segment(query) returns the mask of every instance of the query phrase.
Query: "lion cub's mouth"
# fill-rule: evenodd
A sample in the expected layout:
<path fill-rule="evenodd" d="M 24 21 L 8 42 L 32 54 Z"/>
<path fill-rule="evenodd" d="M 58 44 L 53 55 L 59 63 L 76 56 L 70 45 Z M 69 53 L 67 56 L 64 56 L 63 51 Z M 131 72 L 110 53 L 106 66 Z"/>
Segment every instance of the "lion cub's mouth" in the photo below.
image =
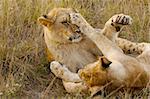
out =
<path fill-rule="evenodd" d="M 76 34 L 72 36 L 67 39 L 70 40 L 72 42 L 78 42 L 82 40 L 82 35 L 80 34 Z"/>
<path fill-rule="evenodd" d="M 83 35 L 79 29 L 76 29 L 74 30 L 72 35 L 68 37 L 68 41 L 69 40 L 72 42 L 79 42 L 83 39 Z"/>

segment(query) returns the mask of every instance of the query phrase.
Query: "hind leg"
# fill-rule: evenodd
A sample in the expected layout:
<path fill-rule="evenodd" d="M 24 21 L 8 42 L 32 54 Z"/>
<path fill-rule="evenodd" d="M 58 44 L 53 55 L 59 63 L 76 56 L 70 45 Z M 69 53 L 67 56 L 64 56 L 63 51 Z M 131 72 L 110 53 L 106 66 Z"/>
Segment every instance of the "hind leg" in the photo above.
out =
<path fill-rule="evenodd" d="M 69 93 L 75 93 L 88 92 L 88 88 L 83 82 L 80 78 L 77 73 L 72 73 L 71 70 L 70 72 L 66 66 L 56 61 L 53 61 L 51 64 L 50 68 L 53 74 L 54 73 L 58 78 L 62 79 L 65 90 Z"/>

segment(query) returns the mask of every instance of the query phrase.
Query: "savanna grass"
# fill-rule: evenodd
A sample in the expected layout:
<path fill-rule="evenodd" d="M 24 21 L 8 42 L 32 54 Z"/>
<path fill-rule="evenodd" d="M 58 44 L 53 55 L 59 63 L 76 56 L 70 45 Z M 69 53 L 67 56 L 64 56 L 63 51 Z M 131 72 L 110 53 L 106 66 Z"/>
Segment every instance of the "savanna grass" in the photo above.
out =
<path fill-rule="evenodd" d="M 150 42 L 150 0 L 1 0 L 0 3 L 0 95 L 4 97 L 6 96 L 13 97 L 28 96 L 34 98 L 41 97 L 43 93 L 45 97 L 54 96 L 58 96 L 71 97 L 71 95 L 67 95 L 63 88 L 60 80 L 55 78 L 53 74 L 50 73 L 49 68 L 49 64 L 46 58 L 45 51 L 45 44 L 43 38 L 43 32 L 42 28 L 37 21 L 37 18 L 43 14 L 46 14 L 51 9 L 55 7 L 67 7 L 76 8 L 86 19 L 93 27 L 98 28 L 102 28 L 107 20 L 113 15 L 117 13 L 123 13 L 128 14 L 134 19 L 132 26 L 124 28 L 120 36 L 128 39 L 132 41 L 140 42 L 145 41 Z M 118 96 L 122 98 L 126 98 L 131 97 L 131 94 L 127 92 L 120 92 Z M 143 94 L 134 95 L 135 98 L 141 96 L 146 97 L 147 90 L 142 93 Z M 80 97 L 80 95 L 76 95 L 75 97 Z"/>

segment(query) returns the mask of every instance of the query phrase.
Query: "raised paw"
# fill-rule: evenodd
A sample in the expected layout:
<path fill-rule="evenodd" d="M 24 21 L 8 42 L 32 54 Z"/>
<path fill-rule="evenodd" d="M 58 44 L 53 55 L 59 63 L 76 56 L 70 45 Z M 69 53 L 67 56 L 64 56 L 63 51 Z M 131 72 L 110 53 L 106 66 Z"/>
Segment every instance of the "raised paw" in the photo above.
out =
<path fill-rule="evenodd" d="M 90 33 L 97 32 L 84 18 L 80 13 L 71 13 L 70 16 L 70 22 L 78 27 L 79 27 L 80 32 L 89 36 L 90 35 L 92 34 Z"/>
<path fill-rule="evenodd" d="M 106 28 L 114 30 L 112 29 L 114 28 L 110 28 L 110 26 L 115 28 L 116 30 L 114 31 L 119 32 L 123 26 L 127 25 L 131 25 L 132 23 L 132 18 L 130 16 L 123 14 L 117 14 L 113 16 L 106 22 L 105 27 Z"/>
<path fill-rule="evenodd" d="M 70 19 L 71 23 L 76 25 L 80 27 L 80 26 L 86 22 L 85 20 L 80 13 L 71 13 L 70 15 Z"/>
<path fill-rule="evenodd" d="M 110 18 L 111 24 L 112 26 L 123 25 L 131 25 L 132 23 L 132 18 L 130 16 L 122 14 L 119 14 L 112 16 L 112 18 Z"/>

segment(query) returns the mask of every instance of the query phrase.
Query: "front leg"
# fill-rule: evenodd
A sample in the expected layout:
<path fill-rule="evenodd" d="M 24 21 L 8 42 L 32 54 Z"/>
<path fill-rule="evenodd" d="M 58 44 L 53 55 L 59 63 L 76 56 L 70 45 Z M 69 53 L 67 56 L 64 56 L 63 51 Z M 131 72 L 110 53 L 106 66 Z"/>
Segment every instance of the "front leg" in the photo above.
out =
<path fill-rule="evenodd" d="M 106 56 L 108 58 L 107 56 L 114 56 L 111 54 L 121 54 L 123 53 L 121 49 L 112 42 L 109 40 L 108 39 L 108 38 L 101 33 L 97 33 L 93 27 L 86 21 L 80 13 L 71 13 L 70 15 L 70 19 L 71 23 L 76 25 L 80 28 L 81 32 L 91 39 L 97 46 L 102 52 L 104 56 Z M 113 52 L 115 53 L 112 53 Z"/>
<path fill-rule="evenodd" d="M 112 41 L 116 41 L 115 40 L 118 35 L 119 30 L 120 31 L 123 26 L 132 24 L 132 18 L 130 16 L 122 14 L 119 14 L 112 16 L 106 23 L 104 27 L 100 33 L 104 35 L 109 39 Z M 81 32 L 86 34 L 86 35 L 90 37 L 96 33 L 98 31 L 95 31 L 95 30 L 83 17 L 80 13 L 71 13 L 70 15 L 70 19 L 71 23 L 76 25 L 80 28 Z"/>
<path fill-rule="evenodd" d="M 100 29 L 95 29 L 87 23 L 85 19 L 78 13 L 71 13 L 70 15 L 70 19 L 72 23 L 78 25 L 76 26 L 80 26 L 80 31 L 84 33 L 90 32 L 91 33 L 99 33 L 104 34 L 108 38 L 113 41 L 114 38 L 114 42 L 126 53 L 124 54 L 138 54 L 136 55 L 140 54 L 147 48 L 148 44 L 149 43 L 138 43 L 132 42 L 126 39 L 120 38 L 118 38 L 118 34 L 120 30 L 121 30 L 123 26 L 132 24 L 132 18 L 130 16 L 122 14 L 118 14 L 111 17 L 106 23 L 103 29 L 102 30 Z"/>
<path fill-rule="evenodd" d="M 62 79 L 63 81 L 70 82 L 82 82 L 82 81 L 78 75 L 77 73 L 74 73 L 69 70 L 65 65 L 60 63 L 56 61 L 53 61 L 52 63 L 51 61 L 50 68 L 53 74 L 54 73 L 56 77 L 57 75 L 57 77 Z"/>

